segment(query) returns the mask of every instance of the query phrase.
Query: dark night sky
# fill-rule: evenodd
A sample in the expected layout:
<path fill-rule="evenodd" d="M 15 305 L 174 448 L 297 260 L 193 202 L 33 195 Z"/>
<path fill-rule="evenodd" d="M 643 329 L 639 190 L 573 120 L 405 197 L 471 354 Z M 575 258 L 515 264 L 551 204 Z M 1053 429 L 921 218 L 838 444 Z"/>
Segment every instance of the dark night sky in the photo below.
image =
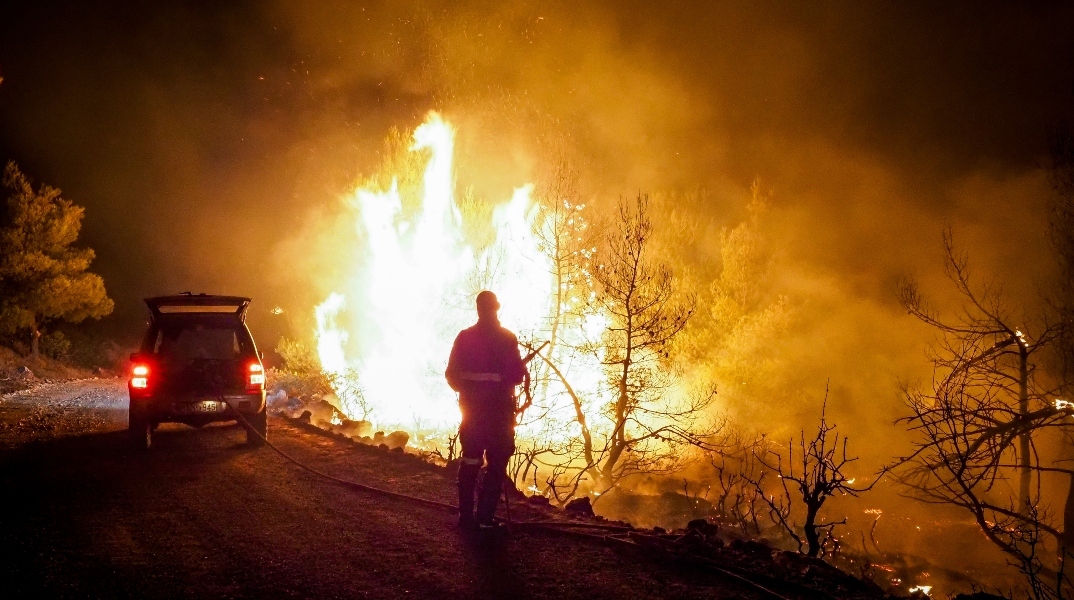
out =
<path fill-rule="evenodd" d="M 433 107 L 462 125 L 461 160 L 480 173 L 476 185 L 493 195 L 530 177 L 549 138 L 578 160 L 591 193 L 611 197 L 636 191 L 703 187 L 716 191 L 711 213 L 741 215 L 742 193 L 757 175 L 775 190 L 795 258 L 841 276 L 865 296 L 881 296 L 891 276 L 932 258 L 941 221 L 964 223 L 969 241 L 1033 236 L 981 251 L 993 263 L 1037 261 L 1045 246 L 1039 225 L 1047 189 L 1040 167 L 1047 159 L 1047 135 L 1074 115 L 1074 3 L 780 2 L 619 2 L 585 8 L 572 3 L 458 3 L 445 1 L 368 3 L 20 3 L 0 11 L 0 158 L 14 159 L 34 178 L 57 186 L 87 210 L 83 241 L 99 252 L 94 269 L 103 275 L 118 308 L 114 322 L 124 327 L 141 320 L 140 296 L 189 289 L 251 294 L 264 309 L 279 303 L 303 310 L 325 290 L 307 292 L 280 250 L 314 209 L 335 203 L 359 172 L 369 172 L 389 126 L 412 127 Z"/>

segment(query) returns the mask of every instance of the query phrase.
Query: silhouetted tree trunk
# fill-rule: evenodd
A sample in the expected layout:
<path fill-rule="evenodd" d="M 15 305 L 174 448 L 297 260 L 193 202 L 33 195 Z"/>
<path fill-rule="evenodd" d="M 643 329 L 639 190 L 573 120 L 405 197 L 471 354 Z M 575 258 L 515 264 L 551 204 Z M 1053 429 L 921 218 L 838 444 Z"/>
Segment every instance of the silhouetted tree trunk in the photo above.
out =
<path fill-rule="evenodd" d="M 1064 509 L 1063 528 L 1062 534 L 1060 538 L 1060 557 L 1069 554 L 1074 554 L 1074 473 L 1071 473 L 1067 496 Z"/>
<path fill-rule="evenodd" d="M 1047 405 L 1050 401 L 1048 395 L 1056 390 L 1042 390 L 1032 377 L 1036 364 L 1031 360 L 1047 352 L 1054 344 L 1059 330 L 1048 323 L 1044 323 L 1031 344 L 1023 328 L 1013 325 L 1001 298 L 987 288 L 982 296 L 971 287 L 967 259 L 956 251 L 950 232 L 945 230 L 943 240 L 946 260 L 945 271 L 964 301 L 961 316 L 950 322 L 942 320 L 932 313 L 913 282 L 906 282 L 900 291 L 901 302 L 911 315 L 938 330 L 944 337 L 938 348 L 933 351 L 933 363 L 943 377 L 938 380 L 934 395 L 950 401 L 950 395 L 959 394 L 970 404 L 989 405 L 997 402 L 1014 409 L 1004 417 L 1012 421 L 1029 422 L 1032 401 Z M 1032 454 L 1033 427 L 1019 427 L 1017 436 L 1018 510 L 1024 517 L 1029 514 L 1034 468 Z"/>
<path fill-rule="evenodd" d="M 807 441 L 804 430 L 798 440 L 798 457 L 796 458 L 794 439 L 788 442 L 786 456 L 770 448 L 755 450 L 758 462 L 778 479 L 781 493 L 766 493 L 763 477 L 748 479 L 768 506 L 770 519 L 798 544 L 799 552 L 811 557 L 820 556 L 835 527 L 847 524 L 846 516 L 838 521 L 821 521 L 820 512 L 829 498 L 837 494 L 856 496 L 872 489 L 884 473 L 886 468 L 867 486 L 856 488 L 852 486 L 854 479 L 847 477 L 846 466 L 858 459 L 847 456 L 847 438 L 840 435 L 835 426 L 827 422 L 826 417 L 827 392 L 826 392 L 817 432 Z M 796 521 L 796 513 L 803 517 L 800 527 Z"/>
<path fill-rule="evenodd" d="M 665 265 L 654 262 L 648 254 L 653 228 L 647 213 L 648 197 L 640 194 L 633 207 L 621 201 L 615 223 L 606 233 L 607 243 L 594 274 L 597 284 L 596 303 L 610 319 L 602 345 L 604 358 L 615 394 L 611 409 L 613 428 L 600 470 L 601 479 L 608 488 L 622 476 L 621 462 L 625 454 L 634 451 L 640 442 L 663 436 L 673 437 L 686 432 L 652 427 L 648 424 L 659 420 L 657 407 L 668 384 L 666 372 L 660 362 L 667 359 L 670 343 L 680 333 L 695 310 L 694 298 L 679 299 L 673 274 Z M 637 417 L 648 412 L 648 418 L 642 421 Z"/>
<path fill-rule="evenodd" d="M 1060 268 L 1060 275 L 1055 293 L 1060 319 L 1060 324 L 1057 348 L 1061 370 L 1063 393 L 1069 395 L 1074 388 L 1074 134 L 1069 130 L 1061 130 L 1051 139 L 1051 181 L 1056 194 L 1051 207 L 1050 232 L 1051 244 L 1057 256 Z M 1068 553 L 1074 554 L 1074 474 L 1072 474 L 1064 511 L 1064 524 L 1062 544 Z"/>
<path fill-rule="evenodd" d="M 905 390 L 908 407 L 914 412 L 906 421 L 916 436 L 914 453 L 900 460 L 899 480 L 916 497 L 926 502 L 959 506 L 971 515 L 986 538 L 1013 559 L 1033 589 L 1044 589 L 1042 582 L 1056 582 L 1068 593 L 1070 580 L 1062 575 L 1064 556 L 1049 558 L 1042 553 L 1041 534 L 1054 538 L 1061 549 L 1068 546 L 1074 510 L 1069 497 L 1062 525 L 1038 506 L 1042 472 L 1074 475 L 1072 469 L 1044 465 L 1037 453 L 1035 437 L 1048 428 L 1069 430 L 1074 408 L 1059 397 L 1062 384 L 1045 371 L 1064 332 L 1047 307 L 1033 320 L 1023 311 L 1007 308 L 995 285 L 971 286 L 967 258 L 955 251 L 950 232 L 944 232 L 945 270 L 963 301 L 958 314 L 944 319 L 932 312 L 912 282 L 905 283 L 899 296 L 908 313 L 934 328 L 940 335 L 928 354 L 935 370 L 931 390 Z M 997 482 L 1018 476 L 1017 488 L 1004 494 Z"/>
<path fill-rule="evenodd" d="M 31 338 L 30 342 L 31 350 L 30 354 L 31 358 L 36 359 L 39 357 L 39 342 L 41 337 L 41 333 L 35 324 L 31 328 Z"/>

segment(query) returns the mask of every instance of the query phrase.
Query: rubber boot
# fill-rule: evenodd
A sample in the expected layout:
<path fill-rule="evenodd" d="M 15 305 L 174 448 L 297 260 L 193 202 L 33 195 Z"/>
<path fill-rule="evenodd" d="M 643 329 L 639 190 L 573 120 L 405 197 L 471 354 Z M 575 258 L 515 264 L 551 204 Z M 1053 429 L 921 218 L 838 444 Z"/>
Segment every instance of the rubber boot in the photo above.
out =
<path fill-rule="evenodd" d="M 473 464 L 467 464 L 465 457 L 460 464 L 458 475 L 458 486 L 459 526 L 466 529 L 472 528 L 475 524 L 474 511 L 474 496 L 478 475 L 481 467 L 480 462 Z"/>
<path fill-rule="evenodd" d="M 478 500 L 476 518 L 479 525 L 484 526 L 495 525 L 494 517 L 506 477 L 506 470 L 510 455 L 505 456 L 489 456 L 484 478 L 482 482 Z"/>

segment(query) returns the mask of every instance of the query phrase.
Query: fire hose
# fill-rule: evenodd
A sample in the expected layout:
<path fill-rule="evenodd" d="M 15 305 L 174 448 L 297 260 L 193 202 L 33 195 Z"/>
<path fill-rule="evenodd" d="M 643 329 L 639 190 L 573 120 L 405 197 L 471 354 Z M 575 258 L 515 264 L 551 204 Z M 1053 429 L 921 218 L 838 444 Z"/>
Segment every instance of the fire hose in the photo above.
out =
<path fill-rule="evenodd" d="M 253 432 L 261 441 L 278 454 L 298 467 L 325 479 L 353 489 L 457 512 L 458 508 L 456 505 L 393 491 L 334 476 L 304 463 L 290 455 L 269 440 L 252 426 L 242 413 L 229 403 L 226 397 L 220 396 L 220 400 L 230 408 L 239 421 L 248 432 Z M 598 541 L 606 544 L 613 542 L 634 547 L 639 547 L 630 541 L 571 530 L 577 528 L 611 531 L 620 531 L 633 529 L 623 526 L 547 521 L 511 522 L 508 495 L 505 489 L 503 495 L 507 510 L 506 524 L 511 527 L 519 527 L 537 529 Z M 789 600 L 788 598 L 740 574 L 734 572 L 710 559 L 695 556 L 716 571 L 742 582 L 778 600 Z M 803 587 L 816 597 L 817 591 Z"/>

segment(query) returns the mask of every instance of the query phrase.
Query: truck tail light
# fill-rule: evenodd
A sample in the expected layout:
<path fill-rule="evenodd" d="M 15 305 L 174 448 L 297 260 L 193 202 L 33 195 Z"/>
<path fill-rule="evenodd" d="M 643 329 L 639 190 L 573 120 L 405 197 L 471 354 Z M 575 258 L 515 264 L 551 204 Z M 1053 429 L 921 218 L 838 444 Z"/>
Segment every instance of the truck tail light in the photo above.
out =
<path fill-rule="evenodd" d="M 248 366 L 248 388 L 253 389 L 263 389 L 265 382 L 265 376 L 262 364 L 254 362 Z"/>
<path fill-rule="evenodd" d="M 130 381 L 131 387 L 137 389 L 144 389 L 148 388 L 148 383 L 150 371 L 149 366 L 142 364 L 135 364 L 132 369 L 132 375 Z"/>

